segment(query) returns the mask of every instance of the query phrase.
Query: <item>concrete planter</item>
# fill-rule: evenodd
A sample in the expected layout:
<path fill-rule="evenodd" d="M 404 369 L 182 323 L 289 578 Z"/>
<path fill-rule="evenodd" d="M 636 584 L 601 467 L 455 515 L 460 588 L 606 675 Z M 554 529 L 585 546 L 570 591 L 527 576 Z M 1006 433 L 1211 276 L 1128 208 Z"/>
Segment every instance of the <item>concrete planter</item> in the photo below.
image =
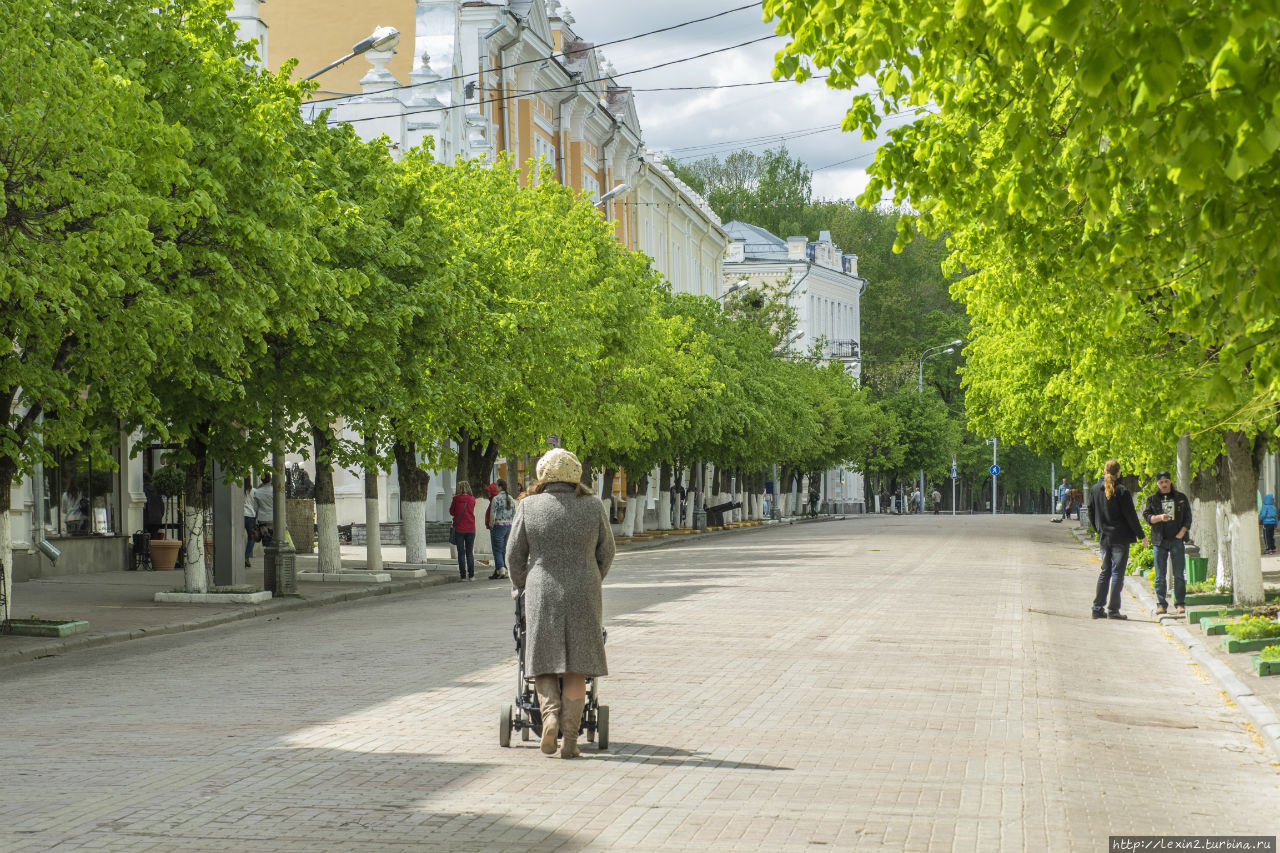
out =
<path fill-rule="evenodd" d="M 1217 618 L 1223 614 L 1228 617 L 1243 615 L 1244 610 L 1239 608 L 1207 608 L 1209 609 L 1191 610 L 1187 612 L 1187 623 L 1193 625 L 1208 619 Z"/>
<path fill-rule="evenodd" d="M 364 584 L 385 583 L 392 581 L 391 573 L 386 572 L 373 572 L 365 570 L 355 570 L 347 569 L 338 573 L 298 572 L 297 577 L 298 581 L 323 582 L 328 583 L 360 583 Z"/>
<path fill-rule="evenodd" d="M 1185 602 L 1187 606 L 1198 605 L 1212 605 L 1217 604 L 1228 605 L 1232 603 L 1232 593 L 1226 592 L 1224 593 L 1191 593 L 1187 594 Z"/>
<path fill-rule="evenodd" d="M 21 636 L 54 637 L 63 637 L 82 632 L 87 631 L 89 627 L 88 621 L 76 620 L 20 619 L 9 621 L 9 633 Z"/>
<path fill-rule="evenodd" d="M 1209 636 L 1215 636 L 1226 635 L 1227 626 L 1234 623 L 1234 620 L 1226 619 L 1203 619 L 1200 623 L 1203 632 Z"/>
<path fill-rule="evenodd" d="M 294 544 L 296 554 L 310 554 L 314 552 L 315 529 L 316 512 L 314 499 L 306 498 L 291 498 L 286 500 L 286 511 L 287 527 Z"/>
<path fill-rule="evenodd" d="M 1251 660 L 1256 674 L 1260 676 L 1280 675 L 1280 661 L 1276 660 L 1262 660 L 1260 655 L 1254 655 Z"/>
<path fill-rule="evenodd" d="M 1280 645 L 1280 637 L 1241 640 L 1228 636 L 1222 640 L 1222 648 L 1229 653 L 1248 652 L 1257 652 L 1269 646 Z"/>
<path fill-rule="evenodd" d="M 156 592 L 153 600 L 160 603 L 213 604 L 225 604 L 229 603 L 244 604 L 255 604 L 267 601 L 273 597 L 271 591 L 259 591 L 250 592 L 219 592 L 197 593 L 175 592 Z"/>

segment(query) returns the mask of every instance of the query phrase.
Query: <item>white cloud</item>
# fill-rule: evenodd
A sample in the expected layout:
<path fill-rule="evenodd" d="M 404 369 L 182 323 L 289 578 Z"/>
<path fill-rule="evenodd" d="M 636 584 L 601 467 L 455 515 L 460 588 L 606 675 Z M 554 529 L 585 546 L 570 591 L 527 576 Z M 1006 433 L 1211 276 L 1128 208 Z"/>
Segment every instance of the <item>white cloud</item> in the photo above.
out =
<path fill-rule="evenodd" d="M 777 141 L 734 142 L 839 124 L 852 101 L 852 92 L 828 89 L 823 81 L 812 80 L 800 85 L 790 82 L 746 88 L 674 92 L 637 92 L 636 101 L 646 142 L 652 148 L 664 151 L 716 144 L 720 147 L 674 151 L 679 158 L 721 154 L 746 146 L 758 151 L 777 146 Z M 761 21 L 759 6 L 704 23 L 601 49 L 620 73 L 727 46 L 773 33 L 772 25 Z M 584 39 L 599 44 L 734 8 L 735 0 L 650 0 L 640 3 L 611 0 L 568 0 L 563 4 L 576 18 L 574 29 Z M 852 198 L 866 187 L 865 167 L 872 161 L 876 144 L 835 128 L 785 141 L 790 152 L 816 171 L 812 180 L 815 199 Z M 771 80 L 774 54 L 787 42 L 777 39 L 640 74 L 621 76 L 619 82 L 637 89 L 751 82 Z"/>

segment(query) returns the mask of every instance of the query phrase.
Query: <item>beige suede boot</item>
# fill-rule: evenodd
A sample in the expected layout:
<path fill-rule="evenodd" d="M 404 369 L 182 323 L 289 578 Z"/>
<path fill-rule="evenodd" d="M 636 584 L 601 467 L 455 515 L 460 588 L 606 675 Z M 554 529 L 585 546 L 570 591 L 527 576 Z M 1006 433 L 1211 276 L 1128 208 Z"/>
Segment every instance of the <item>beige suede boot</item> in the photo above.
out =
<path fill-rule="evenodd" d="M 555 675 L 543 675 L 536 678 L 535 687 L 539 700 L 542 722 L 541 751 L 549 756 L 556 752 L 559 723 L 561 711 L 561 695 L 559 678 Z"/>
<path fill-rule="evenodd" d="M 579 757 L 581 754 L 577 746 L 577 740 L 585 704 L 585 697 L 574 700 L 564 700 L 562 704 L 561 717 L 562 742 L 561 751 L 561 757 L 565 759 Z"/>

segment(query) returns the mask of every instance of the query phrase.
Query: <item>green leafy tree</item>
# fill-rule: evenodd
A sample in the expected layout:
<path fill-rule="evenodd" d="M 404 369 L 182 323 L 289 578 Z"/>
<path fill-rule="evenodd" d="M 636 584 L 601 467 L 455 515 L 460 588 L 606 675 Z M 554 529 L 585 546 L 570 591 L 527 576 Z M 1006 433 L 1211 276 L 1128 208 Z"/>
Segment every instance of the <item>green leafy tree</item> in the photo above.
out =
<path fill-rule="evenodd" d="M 0 76 L 6 81 L 0 96 L 0 319 L 8 342 L 0 373 L 8 411 L 0 443 L 0 598 L 0 620 L 8 619 L 12 577 L 10 489 L 22 475 L 30 476 L 52 447 L 82 450 L 104 465 L 112 440 L 98 427 L 114 413 L 155 407 L 146 380 L 157 359 L 151 338 L 163 324 L 162 301 L 151 274 L 157 255 L 156 234 L 180 222 L 172 197 L 185 178 L 190 139 L 183 129 L 167 122 L 117 57 L 96 54 L 82 39 L 83 23 L 70 9 L 0 0 Z"/>
<path fill-rule="evenodd" d="M 890 186 L 899 201 L 910 198 L 925 234 L 949 230 L 958 263 L 981 272 L 965 287 L 974 298 L 987 286 L 1016 293 L 996 310 L 1023 326 L 1058 315 L 1064 294 L 1087 285 L 1093 294 L 1091 349 L 1143 359 L 1166 357 L 1177 367 L 1159 376 L 1178 376 L 1177 394 L 1196 401 L 1189 413 L 1169 393 L 1152 409 L 1129 408 L 1129 418 L 1143 424 L 1159 418 L 1177 433 L 1202 432 L 1209 456 L 1223 451 L 1231 474 L 1230 504 L 1240 526 L 1252 511 L 1257 459 L 1275 434 L 1280 354 L 1273 346 L 1280 315 L 1265 309 L 1278 296 L 1274 242 L 1280 125 L 1269 106 L 1280 93 L 1278 19 L 1268 4 L 1177 2 L 998 4 L 919 2 L 876 6 L 768 0 L 764 8 L 794 40 L 778 57 L 778 72 L 805 77 L 813 68 L 832 67 L 829 85 L 852 86 L 858 75 L 873 74 L 879 92 L 855 97 L 845 125 L 873 133 L 881 115 L 901 107 L 921 110 L 916 124 L 894 130 L 876 158 L 866 200 Z M 1107 455 L 1117 428 L 1105 415 L 1122 407 L 1113 376 L 1092 387 L 1103 404 L 1071 413 L 1089 441 L 1091 466 Z M 1261 598 L 1256 536 L 1232 538 L 1237 595 L 1250 602 Z M 1132 325 L 1150 332 L 1126 353 L 1110 346 L 1110 339 Z M 910 239 L 910 221 L 902 221 L 900 239 Z M 1206 305 L 1230 306 L 1225 316 Z"/>

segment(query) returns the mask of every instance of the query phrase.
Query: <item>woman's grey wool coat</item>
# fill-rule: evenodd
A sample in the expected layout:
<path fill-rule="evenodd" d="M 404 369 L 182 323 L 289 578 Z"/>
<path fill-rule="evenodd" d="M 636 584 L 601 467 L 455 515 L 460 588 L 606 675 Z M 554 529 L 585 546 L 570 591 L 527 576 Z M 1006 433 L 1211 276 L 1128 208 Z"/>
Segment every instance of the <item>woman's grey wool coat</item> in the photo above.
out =
<path fill-rule="evenodd" d="M 608 675 L 602 631 L 602 581 L 609 570 L 615 554 L 615 543 L 603 504 L 595 495 L 578 496 L 572 483 L 552 483 L 541 493 L 523 498 L 515 512 L 506 555 L 507 567 L 515 590 L 524 590 L 526 630 L 525 657 L 526 673 L 530 676 L 553 673 L 580 673 L 590 676 Z"/>

